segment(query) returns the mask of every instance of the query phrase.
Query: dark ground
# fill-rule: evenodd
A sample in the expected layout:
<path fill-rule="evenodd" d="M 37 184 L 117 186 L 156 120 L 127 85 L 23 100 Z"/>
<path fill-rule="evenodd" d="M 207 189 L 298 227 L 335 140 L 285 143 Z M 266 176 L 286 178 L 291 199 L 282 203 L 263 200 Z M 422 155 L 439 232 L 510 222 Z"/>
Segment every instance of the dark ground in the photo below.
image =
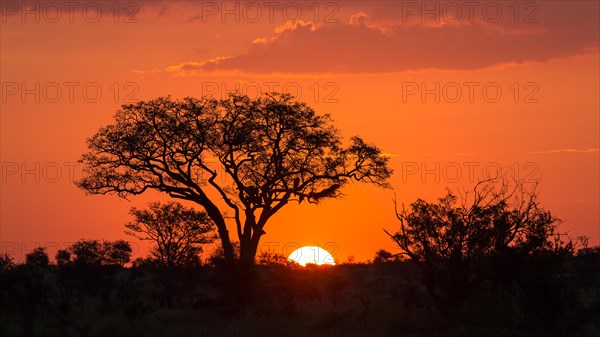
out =
<path fill-rule="evenodd" d="M 600 336 L 600 255 L 597 250 L 594 254 L 571 256 L 561 261 L 560 273 L 545 273 L 532 269 L 505 285 L 486 283 L 466 293 L 463 302 L 439 309 L 434 304 L 422 283 L 420 269 L 410 262 L 387 262 L 371 264 L 354 264 L 323 267 L 313 266 L 306 267 L 278 265 L 259 266 L 255 272 L 256 284 L 241 287 L 239 281 L 215 267 L 204 266 L 168 273 L 150 265 L 125 268 L 114 266 L 35 266 L 24 264 L 3 267 L 0 273 L 0 336 L 302 336 Z M 229 291 L 233 285 L 242 290 L 236 293 Z"/>

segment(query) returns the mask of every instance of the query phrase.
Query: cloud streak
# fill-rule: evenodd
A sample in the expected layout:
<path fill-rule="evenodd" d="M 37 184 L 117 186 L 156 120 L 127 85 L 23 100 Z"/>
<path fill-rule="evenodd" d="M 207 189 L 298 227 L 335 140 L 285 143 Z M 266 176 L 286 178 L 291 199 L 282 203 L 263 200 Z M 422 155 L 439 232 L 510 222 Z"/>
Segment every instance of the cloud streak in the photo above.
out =
<path fill-rule="evenodd" d="M 583 153 L 585 154 L 596 153 L 600 152 L 599 148 L 577 149 L 571 148 L 567 148 L 565 149 L 544 150 L 529 152 L 532 154 L 546 154 L 567 153 Z"/>

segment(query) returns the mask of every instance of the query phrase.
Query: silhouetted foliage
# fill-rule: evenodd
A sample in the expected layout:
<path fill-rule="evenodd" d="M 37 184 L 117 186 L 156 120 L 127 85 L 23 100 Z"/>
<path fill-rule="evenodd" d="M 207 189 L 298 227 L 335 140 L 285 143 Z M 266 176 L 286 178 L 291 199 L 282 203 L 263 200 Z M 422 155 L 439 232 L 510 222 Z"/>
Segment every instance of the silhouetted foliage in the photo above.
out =
<path fill-rule="evenodd" d="M 202 245 L 213 242 L 214 238 L 208 234 L 214 229 L 212 222 L 205 212 L 199 212 L 191 208 L 185 207 L 179 203 L 171 202 L 165 203 L 153 202 L 148 205 L 148 209 L 131 208 L 130 214 L 134 216 L 135 220 L 125 225 L 128 229 L 127 233 L 140 239 L 152 241 L 153 245 L 150 253 L 154 259 L 138 260 L 134 263 L 136 267 L 148 267 L 152 268 L 156 282 L 161 286 L 160 295 L 162 299 L 161 303 L 168 307 L 173 307 L 175 301 L 180 301 L 186 289 L 190 287 L 185 285 L 195 278 L 186 271 L 190 268 L 199 267 L 201 263 L 199 254 L 202 250 Z"/>
<path fill-rule="evenodd" d="M 0 255 L 0 270 L 11 269 L 13 266 L 14 268 L 14 259 L 6 253 L 4 255 Z"/>
<path fill-rule="evenodd" d="M 60 252 L 61 263 L 65 263 L 67 258 L 73 257 L 73 263 L 77 266 L 122 266 L 130 261 L 132 251 L 131 246 L 128 242 L 121 240 L 113 241 L 115 242 L 107 241 L 101 242 L 97 240 L 79 240 L 70 246 L 68 250 L 69 256 L 64 252 Z M 57 254 L 57 261 L 59 257 Z"/>
<path fill-rule="evenodd" d="M 256 261 L 258 265 L 287 265 L 295 262 L 290 260 L 285 256 L 281 254 L 275 252 L 269 251 L 265 251 L 260 253 L 257 257 L 257 261 Z"/>
<path fill-rule="evenodd" d="M 227 264 L 225 251 L 221 245 L 218 245 L 211 255 L 207 258 L 210 265 L 214 266 L 219 267 L 225 266 Z M 233 256 L 235 259 L 239 259 L 240 250 L 240 246 L 239 242 L 235 241 L 233 243 L 232 241 Z"/>
<path fill-rule="evenodd" d="M 290 95 L 274 93 L 253 99 L 243 95 L 233 94 L 225 100 L 187 98 L 179 101 L 164 97 L 123 106 L 116 114 L 114 123 L 100 129 L 88 142 L 89 152 L 83 155 L 81 161 L 85 164 L 84 178 L 77 182 L 78 186 L 93 194 L 115 193 L 123 197 L 139 194 L 151 189 L 167 193 L 172 197 L 189 200 L 202 206 L 217 228 L 226 260 L 234 262 L 233 247 L 225 221 L 224 210 L 217 207 L 217 200 L 222 198 L 233 217 L 240 246 L 240 260 L 249 266 L 253 263 L 261 236 L 265 234 L 265 225 L 274 214 L 291 201 L 318 202 L 322 199 L 340 196 L 341 188 L 350 181 L 361 181 L 387 187 L 391 171 L 388 167 L 388 158 L 377 148 L 354 136 L 346 147 L 328 115 L 318 115 L 306 104 L 295 101 Z"/>
<path fill-rule="evenodd" d="M 383 263 L 397 261 L 398 259 L 398 255 L 395 255 L 390 252 L 383 249 L 376 251 L 373 261 L 375 263 Z"/>
<path fill-rule="evenodd" d="M 68 250 L 64 249 L 58 249 L 55 255 L 55 259 L 57 266 L 62 267 L 68 265 L 71 261 L 71 254 Z"/>
<path fill-rule="evenodd" d="M 509 283 L 519 277 L 524 257 L 547 252 L 560 253 L 571 253 L 572 244 L 561 242 L 556 229 L 557 218 L 547 211 L 540 207 L 535 189 L 527 190 L 520 183 L 511 188 L 504 180 L 489 180 L 477 184 L 472 192 L 467 192 L 460 199 L 450 192 L 435 203 L 429 203 L 420 199 L 410 205 L 410 208 L 397 211 L 397 217 L 400 222 L 400 230 L 393 235 L 388 233 L 398 245 L 402 253 L 408 255 L 412 261 L 419 265 L 424 271 L 425 283 L 431 296 L 440 307 L 456 307 L 472 289 L 486 280 Z"/>
<path fill-rule="evenodd" d="M 82 266 L 80 265 L 98 266 L 103 263 L 104 256 L 102 248 L 102 244 L 97 240 L 79 240 L 73 244 L 69 247 L 69 251 L 73 257 L 73 262 L 77 265 Z"/>
<path fill-rule="evenodd" d="M 163 204 L 153 201 L 146 210 L 132 208 L 130 214 L 134 216 L 135 220 L 125 225 L 130 231 L 125 232 L 142 240 L 149 240 L 153 242 L 151 253 L 161 265 L 171 268 L 175 267 L 199 265 L 199 254 L 202 250 L 202 245 L 213 242 L 213 237 L 208 235 L 213 229 L 213 224 L 205 212 L 198 212 L 191 208 L 185 207 L 179 203 L 171 202 Z"/>
<path fill-rule="evenodd" d="M 132 251 L 131 245 L 127 242 L 123 240 L 118 240 L 111 242 L 104 242 L 105 256 L 105 263 L 108 265 L 116 265 L 121 267 L 130 262 Z"/>
<path fill-rule="evenodd" d="M 18 262 L 0 270 L 0 335 L 5 336 L 80 336 L 263 335 L 403 336 L 595 336 L 600 329 L 600 262 L 600 247 L 580 248 L 576 255 L 567 250 L 544 249 L 516 258 L 512 255 L 501 257 L 505 263 L 517 264 L 511 271 L 510 284 L 498 283 L 491 277 L 472 288 L 460 306 L 449 312 L 436 310 L 422 280 L 422 270 L 413 262 L 343 264 L 334 266 L 309 265 L 302 267 L 294 263 L 281 263 L 282 256 L 274 253 L 260 254 L 257 261 L 265 260 L 253 269 L 256 281 L 249 289 L 253 301 L 242 307 L 231 301 L 231 295 L 244 295 L 223 290 L 223 282 L 236 282 L 234 273 L 222 274 L 220 266 L 176 267 L 171 270 L 176 277 L 170 291 L 166 288 L 164 268 L 154 258 L 136 259 L 129 268 L 113 264 L 77 264 L 70 260 L 67 249 L 57 253 L 63 262 L 51 265 Z M 390 254 L 380 251 L 378 255 L 388 259 Z M 491 259 L 491 270 L 499 265 Z M 87 240 L 88 245 L 76 246 L 98 247 Z M 6 254 L 2 260 L 13 261 Z M 172 295 L 172 304 L 168 303 L 168 295 Z"/>
<path fill-rule="evenodd" d="M 46 252 L 46 249 L 42 247 L 37 247 L 31 252 L 26 254 L 26 264 L 33 267 L 46 267 L 50 264 L 49 258 Z"/>

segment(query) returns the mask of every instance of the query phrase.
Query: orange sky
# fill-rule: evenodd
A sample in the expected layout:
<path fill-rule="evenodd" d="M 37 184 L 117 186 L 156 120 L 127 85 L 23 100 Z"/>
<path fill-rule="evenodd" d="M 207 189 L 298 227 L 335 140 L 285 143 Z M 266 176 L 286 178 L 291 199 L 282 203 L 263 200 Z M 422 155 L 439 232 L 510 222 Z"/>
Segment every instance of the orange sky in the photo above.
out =
<path fill-rule="evenodd" d="M 110 120 L 121 103 L 169 94 L 178 97 L 212 94 L 220 97 L 236 87 L 250 95 L 272 89 L 297 94 L 320 113 L 330 113 L 346 137 L 358 134 L 393 155 L 393 191 L 357 184 L 345 189 L 346 197 L 316 205 L 287 206 L 268 223 L 262 246 L 287 254 L 303 244 L 324 246 L 341 262 L 351 255 L 362 261 L 372 257 L 378 248 L 395 249 L 381 228 L 396 229 L 392 198 L 407 204 L 420 197 L 432 201 L 448 188 L 468 187 L 499 165 L 523 179 L 540 179 L 541 203 L 565 221 L 561 228 L 574 237 L 588 235 L 592 244 L 600 244 L 599 171 L 600 123 L 599 6 L 597 1 L 479 2 L 469 6 L 462 2 L 338 2 L 258 2 L 248 3 L 139 1 L 141 2 L 78 2 L 75 8 L 31 2 L 2 2 L 1 13 L 1 167 L 0 250 L 20 257 L 37 245 L 48 246 L 51 253 L 81 238 L 128 239 L 138 247 L 138 256 L 146 255 L 146 246 L 122 233 L 131 207 L 164 197 L 156 192 L 126 201 L 113 196 L 87 196 L 72 183 L 82 169 L 75 163 L 85 150 L 85 139 Z"/>

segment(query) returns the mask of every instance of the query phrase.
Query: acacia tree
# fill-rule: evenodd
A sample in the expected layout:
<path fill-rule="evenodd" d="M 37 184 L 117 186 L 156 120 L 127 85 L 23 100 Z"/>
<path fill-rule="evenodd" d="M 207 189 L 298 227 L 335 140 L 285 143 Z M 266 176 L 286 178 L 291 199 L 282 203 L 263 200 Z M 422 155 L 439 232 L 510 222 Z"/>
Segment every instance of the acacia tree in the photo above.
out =
<path fill-rule="evenodd" d="M 436 203 L 429 203 L 421 199 L 412 203 L 408 209 L 396 210 L 396 214 L 400 224 L 399 231 L 393 234 L 385 231 L 398 245 L 402 254 L 406 255 L 424 271 L 425 283 L 430 294 L 438 307 L 443 307 L 461 300 L 466 291 L 492 275 L 487 275 L 491 269 L 498 269 L 496 264 L 505 262 L 515 255 L 525 256 L 546 251 L 569 249 L 569 245 L 563 245 L 556 230 L 558 219 L 540 206 L 535 188 L 525 189 L 520 182 L 511 187 L 504 179 L 490 179 L 477 184 L 474 188 L 458 197 L 450 191 Z"/>
<path fill-rule="evenodd" d="M 341 137 L 328 115 L 317 115 L 313 109 L 289 95 L 273 93 L 254 99 L 235 93 L 225 100 L 186 98 L 180 101 L 165 97 L 123 106 L 116 114 L 114 123 L 100 129 L 88 142 L 89 151 L 83 155 L 81 161 L 85 164 L 84 177 L 76 184 L 92 194 L 115 193 L 122 197 L 140 194 L 150 189 L 161 191 L 173 197 L 192 201 L 202 206 L 217 228 L 226 259 L 233 263 L 234 253 L 225 218 L 225 211 L 232 215 L 240 246 L 240 259 L 243 263 L 252 264 L 266 224 L 275 213 L 290 202 L 317 202 L 324 198 L 338 197 L 342 186 L 351 181 L 360 181 L 387 187 L 391 171 L 388 167 L 388 158 L 376 147 L 366 143 L 359 137 L 353 137 L 348 146 L 343 146 Z"/>
<path fill-rule="evenodd" d="M 141 240 L 149 240 L 154 242 L 155 246 L 152 250 L 152 254 L 158 260 L 160 264 L 169 268 L 190 265 L 198 261 L 198 255 L 203 244 L 212 242 L 212 238 L 206 234 L 213 230 L 212 224 L 205 212 L 199 212 L 191 208 L 185 207 L 179 203 L 173 202 L 162 204 L 158 202 L 149 203 L 148 209 L 131 208 L 130 214 L 134 216 L 135 220 L 125 225 L 129 229 L 126 233 L 136 237 Z"/>

